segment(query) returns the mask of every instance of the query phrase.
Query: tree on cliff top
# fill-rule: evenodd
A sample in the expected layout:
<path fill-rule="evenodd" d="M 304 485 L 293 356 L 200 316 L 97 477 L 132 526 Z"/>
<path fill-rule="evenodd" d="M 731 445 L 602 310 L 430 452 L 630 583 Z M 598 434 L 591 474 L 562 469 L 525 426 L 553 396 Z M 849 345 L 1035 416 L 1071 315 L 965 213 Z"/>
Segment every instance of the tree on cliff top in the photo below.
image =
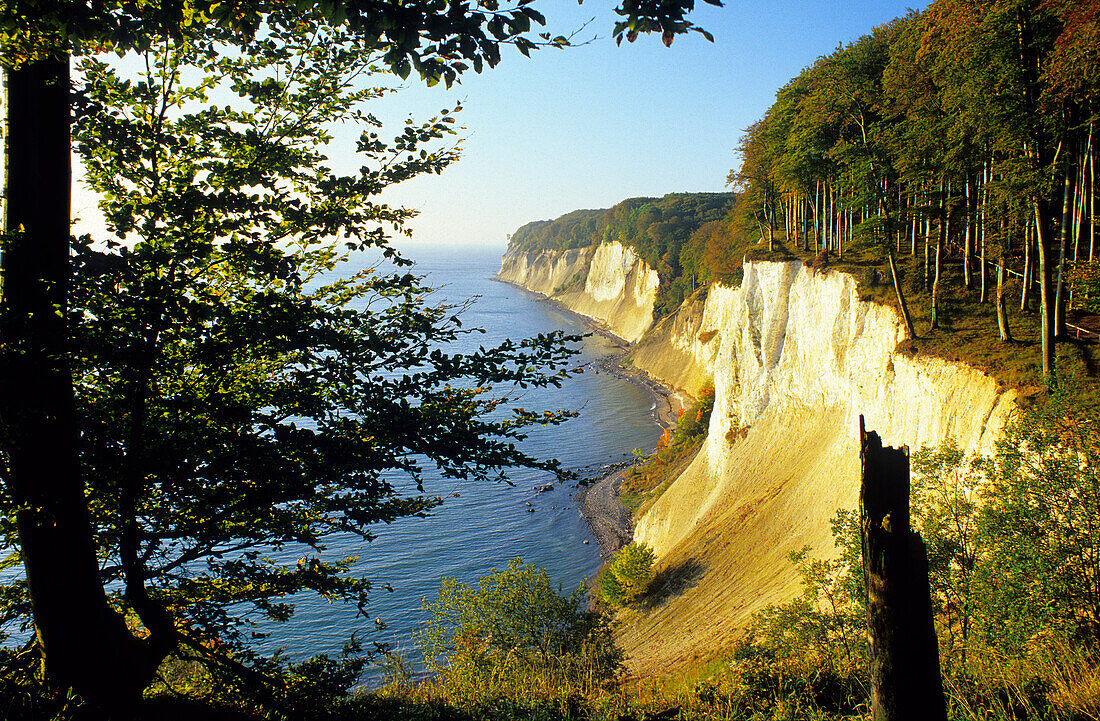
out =
<path fill-rule="evenodd" d="M 217 32 L 224 42 L 268 52 L 279 50 L 254 39 L 261 24 L 274 31 L 301 32 L 317 28 L 347 28 L 363 46 L 380 54 L 382 64 L 404 76 L 416 69 L 427 82 L 454 81 L 462 71 L 496 65 L 501 44 L 512 44 L 525 54 L 538 44 L 561 45 L 564 39 L 531 33 L 543 18 L 526 0 L 504 9 L 494 3 L 448 6 L 436 0 L 413 2 L 350 1 L 337 3 L 240 3 L 50 2 L 13 0 L 0 7 L 0 40 L 8 81 L 6 141 L 10 150 L 4 207 L 3 300 L 0 311 L 0 438 L 10 531 L 18 541 L 39 648 L 52 679 L 108 706 L 130 703 L 174 644 L 172 634 L 132 634 L 105 592 L 81 466 L 90 460 L 81 448 L 74 398 L 69 299 L 73 271 L 69 261 L 70 107 L 68 55 L 164 45 L 171 40 Z M 261 317 L 275 326 L 291 310 L 333 314 L 342 333 L 371 333 L 333 304 L 361 291 L 384 292 L 378 285 L 357 283 L 310 302 L 268 300 L 247 273 L 241 278 L 195 275 L 188 280 L 209 287 L 202 293 L 240 298 L 250 304 L 272 301 Z M 141 589 L 143 555 L 141 517 L 145 479 L 130 473 L 111 502 L 131 514 L 117 529 L 118 561 L 133 571 L 132 605 L 150 603 L 143 623 L 159 629 L 173 626 L 160 613 L 170 604 Z M 677 34 L 697 29 L 685 17 L 694 2 L 656 3 L 629 1 L 622 4 L 616 34 L 633 40 L 638 32 L 661 31 L 667 44 Z M 229 251 L 258 265 L 269 278 L 282 277 L 292 298 L 303 293 L 299 284 L 308 271 L 280 258 L 256 238 L 228 237 L 225 248 L 190 247 L 188 257 Z M 147 408 L 154 369 L 149 358 L 129 357 L 118 360 L 116 382 L 130 393 L 131 407 L 114 410 L 135 421 Z M 139 291 L 167 291 L 166 276 L 148 270 L 170 260 L 170 252 L 149 248 L 148 265 L 92 260 L 91 267 L 105 264 L 121 274 L 101 288 L 130 284 Z M 402 300 L 394 306 L 410 311 L 394 328 L 422 345 L 452 331 L 436 329 L 442 318 L 427 311 L 414 311 Z M 478 434 L 486 428 L 457 393 L 437 400 Z M 271 341 L 266 353 L 285 364 L 288 351 L 278 333 L 266 334 L 262 325 L 232 329 Z M 136 349 L 165 332 L 136 315 L 129 340 Z M 503 367 L 524 353 L 514 348 L 489 362 L 501 378 L 517 375 Z M 475 367 L 456 359 L 441 364 L 445 375 L 479 374 Z M 205 170 L 195 169 L 180 190 L 185 201 L 194 184 L 204 182 Z M 228 181 L 227 191 L 252 185 L 247 171 Z M 152 304 L 152 319 L 184 311 Z M 208 271 L 217 274 L 238 262 L 223 258 Z M 228 357 L 191 359 L 208 363 L 243 362 Z M 196 352 L 213 352 L 218 345 L 198 343 Z M 130 428 L 166 422 L 159 416 Z M 91 496 L 93 513 L 105 499 Z M 416 294 L 407 282 L 396 293 Z M 143 210 L 166 212 L 142 200 Z M 157 460 L 137 450 L 143 464 Z M 348 192 L 369 192 L 366 182 Z M 232 313 L 217 323 L 242 320 Z M 176 358 L 176 368 L 193 368 Z M 118 448 L 92 450 L 118 454 Z"/>

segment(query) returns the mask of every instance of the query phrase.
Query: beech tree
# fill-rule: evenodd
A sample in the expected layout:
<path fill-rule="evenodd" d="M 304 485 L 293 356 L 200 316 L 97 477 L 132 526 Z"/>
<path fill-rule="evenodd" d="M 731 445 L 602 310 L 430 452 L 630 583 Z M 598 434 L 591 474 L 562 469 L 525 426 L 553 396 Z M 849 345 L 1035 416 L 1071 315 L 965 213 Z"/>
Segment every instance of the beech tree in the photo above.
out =
<path fill-rule="evenodd" d="M 496 384 L 558 384 L 560 367 L 571 354 L 559 333 L 459 356 L 440 350 L 463 333 L 453 307 L 425 305 L 426 290 L 412 274 L 370 271 L 328 282 L 347 250 L 379 247 L 398 264 L 404 262 L 385 245 L 389 233 L 401 231 L 412 211 L 372 202 L 382 187 L 419 174 L 439 172 L 456 157 L 452 146 L 432 147 L 452 130 L 450 113 L 384 142 L 363 104 L 385 91 L 358 87 L 372 72 L 372 57 L 353 35 L 335 30 L 282 30 L 275 26 L 251 43 L 236 42 L 233 54 L 210 37 L 172 41 L 145 52 L 143 77 L 122 79 L 105 63 L 86 57 L 78 67 L 83 81 L 75 134 L 93 188 L 103 196 L 104 215 L 117 240 L 103 250 L 86 238 L 75 244 L 69 309 L 79 468 L 89 502 L 91 539 L 108 605 L 130 618 L 143 653 L 112 673 L 131 676 L 130 688 L 83 694 L 121 714 L 170 652 L 202 662 L 219 677 L 242 675 L 259 699 L 274 682 L 269 662 L 249 648 L 255 619 L 287 620 L 294 607 L 279 599 L 306 589 L 365 608 L 370 584 L 350 573 L 352 560 L 324 555 L 325 535 L 342 531 L 371 539 L 370 525 L 425 513 L 439 503 L 420 483 L 425 463 L 445 475 L 486 479 L 501 467 L 524 465 L 554 470 L 555 464 L 530 458 L 514 447 L 525 425 L 561 421 L 563 415 L 516 412 L 504 420 L 486 420 L 506 397 L 490 391 Z M 357 176 L 337 176 L 326 165 L 324 149 L 333 122 L 357 122 L 367 127 L 357 145 L 364 166 Z M 22 600 L 19 586 L 8 590 L 12 614 L 37 604 L 33 585 Z M 408 497 L 397 492 L 394 473 L 410 475 L 420 492 Z M 284 549 L 299 549 L 294 562 L 273 561 Z M 18 548 L 22 537 L 9 526 L 5 546 Z M 3 507 L 10 518 L 21 511 L 8 496 Z M 84 648 L 85 663 L 96 661 L 95 649 Z"/>
<path fill-rule="evenodd" d="M 39 647 L 53 681 L 107 707 L 125 707 L 134 701 L 177 640 L 171 633 L 134 634 L 105 592 L 81 466 L 80 435 L 74 403 L 70 293 L 73 273 L 69 258 L 70 128 L 69 56 L 132 49 L 140 51 L 174 40 L 202 37 L 208 27 L 217 28 L 225 42 L 248 47 L 261 27 L 291 31 L 312 27 L 345 28 L 365 47 L 379 54 L 383 65 L 404 76 L 416 70 L 427 83 L 455 81 L 462 72 L 499 63 L 501 44 L 512 44 L 525 55 L 540 44 L 562 46 L 569 41 L 530 30 L 544 19 L 527 1 L 503 8 L 498 3 L 446 5 L 436 0 L 409 2 L 358 0 L 336 3 L 241 3 L 49 2 L 13 0 L 0 7 L 0 52 L 8 75 L 7 118 L 8 173 L 5 179 L 4 244 L 0 270 L 5 278 L 0 315 L 0 433 L 5 493 L 26 578 L 27 597 Z M 685 17 L 695 3 L 623 3 L 615 33 L 632 41 L 639 32 L 660 31 L 667 45 L 676 34 L 700 30 Z M 133 522 L 119 530 L 120 562 L 134 561 Z M 120 510 L 138 502 L 132 481 L 119 486 Z M 149 631 L 171 625 L 154 607 L 143 621 Z M 140 603 L 142 594 L 136 583 L 130 603 Z M 430 328 L 420 328 L 420 340 L 435 337 Z M 139 373 L 128 381 L 131 390 L 141 386 Z M 420 321 L 430 326 L 441 319 L 429 314 Z M 463 366 L 449 370 L 462 375 Z"/>
<path fill-rule="evenodd" d="M 952 256 L 960 261 L 964 289 L 977 285 L 979 302 L 988 301 L 988 266 L 996 266 L 995 322 L 1002 342 L 1013 341 L 1006 298 L 1009 273 L 1020 278 L 1020 310 L 1025 310 L 1036 285 L 1039 297 L 1041 375 L 1048 388 L 1057 382 L 1054 341 L 1067 338 L 1064 319 L 1070 307 L 1085 308 L 1096 272 L 1095 157 L 1094 129 L 1100 74 L 1100 7 L 1092 0 L 1030 1 L 937 0 L 922 12 L 912 12 L 823 57 L 780 90 L 764 118 L 750 129 L 743 146 L 746 211 L 766 207 L 770 196 L 784 196 L 771 212 L 791 236 L 802 232 L 796 219 L 812 206 L 815 242 L 841 255 L 845 244 L 872 239 L 890 265 L 901 311 L 913 336 L 897 271 L 897 257 L 908 239 L 913 270 L 923 270 L 932 328 L 944 328 L 942 298 Z M 923 237 L 923 262 L 915 261 Z"/>

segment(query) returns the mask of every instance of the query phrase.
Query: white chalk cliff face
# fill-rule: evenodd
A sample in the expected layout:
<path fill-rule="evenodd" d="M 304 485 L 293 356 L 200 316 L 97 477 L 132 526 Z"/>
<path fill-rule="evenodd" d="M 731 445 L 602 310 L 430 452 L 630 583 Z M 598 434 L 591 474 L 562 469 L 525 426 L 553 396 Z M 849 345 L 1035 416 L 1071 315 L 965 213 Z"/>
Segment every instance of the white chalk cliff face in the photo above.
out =
<path fill-rule="evenodd" d="M 592 318 L 603 324 L 614 334 L 631 342 L 636 342 L 653 323 L 653 308 L 658 288 L 658 274 L 628 248 L 614 241 L 592 248 L 557 251 L 509 252 L 504 256 L 498 278 L 550 297 L 573 311 Z"/>
<path fill-rule="evenodd" d="M 989 451 L 1014 405 L 1014 396 L 979 370 L 933 358 L 908 357 L 895 352 L 905 329 L 891 308 L 859 301 L 854 279 L 838 272 L 820 273 L 794 263 L 747 263 L 740 288 L 711 287 L 704 302 L 684 304 L 685 317 L 666 319 L 652 336 L 640 342 L 634 364 L 661 376 L 661 369 L 646 361 L 660 358 L 662 345 L 681 378 L 697 379 L 709 371 L 715 386 L 715 404 L 706 441 L 693 463 L 638 520 L 634 538 L 656 549 L 659 566 L 684 575 L 686 588 L 649 610 L 636 613 L 619 638 L 638 669 L 665 666 L 733 641 L 754 612 L 769 604 L 787 600 L 802 591 L 786 555 L 808 544 L 819 557 L 834 555 L 829 520 L 839 508 L 856 508 L 859 478 L 858 417 L 865 416 L 867 428 L 878 432 L 885 444 L 915 449 L 953 437 L 962 448 Z"/>
<path fill-rule="evenodd" d="M 816 272 L 798 263 L 747 262 L 740 288 L 714 286 L 685 302 L 678 311 L 650 329 L 657 274 L 618 243 L 591 250 L 506 255 L 499 277 L 550 296 L 573 309 L 604 321 L 616 334 L 638 343 L 627 358 L 638 369 L 694 395 L 713 378 L 715 403 L 706 440 L 693 462 L 638 519 L 634 538 L 654 548 L 664 583 L 653 606 L 629 612 L 617 635 L 636 672 L 660 672 L 733 644 L 757 610 L 798 596 L 802 589 L 787 554 L 808 545 L 817 557 L 834 556 L 830 520 L 838 509 L 856 509 L 859 479 L 859 416 L 890 445 L 916 449 L 952 438 L 964 449 L 989 453 L 1015 405 L 1015 395 L 979 370 L 935 358 L 911 357 L 897 351 L 906 334 L 900 319 L 891 308 L 860 301 L 853 277 L 837 272 Z"/>

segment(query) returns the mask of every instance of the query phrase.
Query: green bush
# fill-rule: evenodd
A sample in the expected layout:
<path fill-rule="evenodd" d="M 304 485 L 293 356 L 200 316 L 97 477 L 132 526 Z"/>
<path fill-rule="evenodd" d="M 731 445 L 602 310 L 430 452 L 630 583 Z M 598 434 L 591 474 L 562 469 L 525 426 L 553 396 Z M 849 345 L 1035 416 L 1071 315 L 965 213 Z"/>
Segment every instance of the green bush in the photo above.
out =
<path fill-rule="evenodd" d="M 585 609 L 586 590 L 583 583 L 567 596 L 551 583 L 546 571 L 516 558 L 506 570 L 481 578 L 476 588 L 447 577 L 443 579 L 438 598 L 424 603 L 427 618 L 419 639 L 427 664 L 446 681 L 460 685 L 478 683 L 485 678 L 537 676 L 552 672 L 562 676 L 566 684 L 580 679 L 602 681 L 614 677 L 621 669 L 622 653 L 612 642 L 611 622 L 608 616 Z"/>
<path fill-rule="evenodd" d="M 629 603 L 645 592 L 654 575 L 653 564 L 655 559 L 653 550 L 645 544 L 631 544 L 620 550 L 601 572 L 597 579 L 597 593 L 601 600 L 613 607 L 621 606 Z"/>

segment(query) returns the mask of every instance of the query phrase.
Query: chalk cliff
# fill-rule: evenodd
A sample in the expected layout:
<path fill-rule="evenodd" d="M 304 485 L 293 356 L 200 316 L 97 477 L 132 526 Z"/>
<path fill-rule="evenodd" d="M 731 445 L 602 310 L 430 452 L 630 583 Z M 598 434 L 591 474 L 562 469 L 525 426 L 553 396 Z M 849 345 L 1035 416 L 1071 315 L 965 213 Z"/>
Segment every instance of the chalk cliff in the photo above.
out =
<path fill-rule="evenodd" d="M 677 312 L 643 334 L 651 320 L 657 278 L 625 248 L 602 246 L 594 250 L 506 257 L 501 277 L 550 295 L 570 307 L 606 321 L 613 331 L 638 343 L 627 358 L 638 369 L 692 394 L 713 378 L 716 399 L 706 441 L 693 462 L 637 520 L 634 539 L 654 547 L 663 584 L 653 606 L 628 613 L 618 637 L 639 672 L 661 671 L 732 644 L 755 611 L 800 594 L 799 582 L 786 556 L 808 544 L 819 557 L 833 555 L 830 520 L 839 508 L 856 508 L 859 477 L 858 420 L 861 413 L 887 444 L 915 449 L 951 438 L 968 450 L 989 452 L 1013 408 L 1015 395 L 979 370 L 934 358 L 912 357 L 898 351 L 906 331 L 891 308 L 860 301 L 853 277 L 837 272 L 817 272 L 799 263 L 748 262 L 739 288 L 713 286 L 687 300 Z M 587 309 L 615 309 L 604 316 Z M 593 252 L 586 270 L 585 252 Z"/>
<path fill-rule="evenodd" d="M 573 311 L 592 318 L 603 324 L 613 333 L 631 342 L 637 341 L 653 322 L 653 309 L 658 287 L 658 275 L 629 248 L 615 241 L 590 248 L 561 251 L 510 251 L 504 255 L 498 278 L 548 296 Z"/>
<path fill-rule="evenodd" d="M 638 668 L 657 668 L 730 643 L 755 611 L 801 592 L 786 554 L 809 544 L 822 557 L 833 553 L 829 520 L 839 508 L 856 508 L 859 477 L 858 420 L 861 413 L 887 444 L 915 449 L 951 438 L 964 448 L 989 452 L 1014 405 L 1014 392 L 1005 392 L 994 379 L 973 368 L 932 358 L 909 357 L 897 351 L 905 327 L 891 308 L 859 301 L 855 280 L 838 272 L 818 273 L 798 263 L 747 263 L 740 288 L 714 287 L 666 321 L 637 346 L 634 364 L 658 375 L 677 368 L 677 385 L 711 372 L 715 386 L 715 404 L 705 444 L 690 466 L 637 521 L 635 540 L 651 545 L 671 580 L 667 598 L 654 608 L 635 614 L 620 638 Z"/>

